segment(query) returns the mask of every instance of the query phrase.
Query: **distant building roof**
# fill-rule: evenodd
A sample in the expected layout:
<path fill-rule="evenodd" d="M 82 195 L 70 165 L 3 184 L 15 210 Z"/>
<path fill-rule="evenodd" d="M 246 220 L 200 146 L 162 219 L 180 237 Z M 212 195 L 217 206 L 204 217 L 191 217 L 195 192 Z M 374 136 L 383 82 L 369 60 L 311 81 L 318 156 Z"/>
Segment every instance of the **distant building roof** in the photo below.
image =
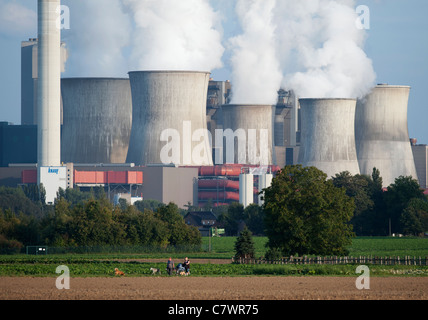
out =
<path fill-rule="evenodd" d="M 214 225 L 217 221 L 217 219 L 215 215 L 210 211 L 204 211 L 200 212 L 188 212 L 184 218 L 186 224 L 195 226 L 200 227 L 205 227 L 210 225 Z M 207 224 L 208 220 L 211 223 Z"/>

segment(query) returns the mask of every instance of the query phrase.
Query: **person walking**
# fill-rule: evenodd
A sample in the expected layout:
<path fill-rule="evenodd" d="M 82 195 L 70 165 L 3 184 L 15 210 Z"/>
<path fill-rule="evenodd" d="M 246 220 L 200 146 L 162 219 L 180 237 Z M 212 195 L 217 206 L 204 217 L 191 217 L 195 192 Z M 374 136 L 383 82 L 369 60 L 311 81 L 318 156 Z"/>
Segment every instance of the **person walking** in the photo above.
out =
<path fill-rule="evenodd" d="M 170 275 L 172 275 L 174 268 L 174 263 L 171 257 L 170 257 L 167 263 L 167 273 Z"/>

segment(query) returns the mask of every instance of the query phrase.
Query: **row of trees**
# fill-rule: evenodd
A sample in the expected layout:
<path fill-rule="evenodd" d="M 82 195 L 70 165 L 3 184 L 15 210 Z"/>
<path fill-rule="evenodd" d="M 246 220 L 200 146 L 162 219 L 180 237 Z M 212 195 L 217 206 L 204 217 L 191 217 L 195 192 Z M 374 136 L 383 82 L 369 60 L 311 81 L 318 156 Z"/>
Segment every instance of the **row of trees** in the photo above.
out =
<path fill-rule="evenodd" d="M 43 244 L 56 247 L 105 246 L 146 246 L 165 247 L 169 245 L 178 246 L 201 246 L 201 235 L 197 229 L 186 225 L 178 207 L 174 204 L 162 205 L 157 203 L 149 202 L 149 206 L 157 206 L 156 210 L 145 208 L 141 211 L 137 207 L 147 207 L 147 203 L 134 206 L 121 205 L 113 206 L 102 193 L 98 194 L 99 198 L 94 197 L 95 194 L 71 191 L 61 191 L 53 207 L 33 205 L 43 212 L 39 216 L 28 214 L 22 211 L 16 214 L 14 208 L 9 206 L 4 209 L 0 209 L 0 248 L 18 250 L 25 245 Z M 0 190 L 0 199 L 5 194 L 14 195 L 15 200 L 27 199 L 24 193 L 18 189 L 4 188 Z"/>
<path fill-rule="evenodd" d="M 348 172 L 343 172 L 329 179 L 334 187 L 344 189 L 347 196 L 351 198 L 355 206 L 351 213 L 351 217 L 349 223 L 352 227 L 352 231 L 358 236 L 385 236 L 393 233 L 417 236 L 428 230 L 428 203 L 427 198 L 419 186 L 418 182 L 410 177 L 400 177 L 386 189 L 382 187 L 382 180 L 379 170 L 374 169 L 372 176 L 360 175 L 352 175 Z M 277 187 L 273 192 L 282 196 L 272 199 L 274 205 L 292 207 L 298 206 L 293 200 L 297 195 L 302 202 L 300 209 L 307 211 L 316 209 L 311 201 L 320 201 L 335 196 L 322 188 L 327 178 L 322 172 L 313 168 L 309 170 L 296 166 L 290 166 L 283 169 L 283 174 L 295 175 L 299 172 L 300 193 L 295 193 L 296 186 L 289 185 L 293 180 L 288 180 L 286 184 Z M 245 208 L 236 202 L 226 207 L 212 209 L 217 213 L 219 220 L 225 227 L 228 235 L 235 236 L 241 231 L 244 224 L 249 228 L 253 235 L 266 235 L 265 212 L 262 207 L 253 204 Z M 311 199 L 301 197 L 303 191 L 307 192 Z M 287 203 L 278 201 L 283 198 Z M 300 208 L 293 208 L 294 211 Z M 281 175 L 276 178 L 281 179 Z"/>
<path fill-rule="evenodd" d="M 383 236 L 393 233 L 402 233 L 408 235 L 420 235 L 428 230 L 428 201 L 417 181 L 409 177 L 400 177 L 386 189 L 382 187 L 382 179 L 379 171 L 375 167 L 371 176 L 352 175 L 348 172 L 343 172 L 328 180 L 325 173 L 313 167 L 305 168 L 298 166 L 287 166 L 275 177 L 271 186 L 265 190 L 263 207 L 252 205 L 244 209 L 238 204 L 230 206 L 228 210 L 220 215 L 220 219 L 231 233 L 237 234 L 237 227 L 245 222 L 249 230 L 244 229 L 237 241 L 237 253 L 242 252 L 241 248 L 246 245 L 251 248 L 248 234 L 265 234 L 268 238 L 268 247 L 267 258 L 274 259 L 280 256 L 312 254 L 323 255 L 344 255 L 354 236 L 377 235 Z M 238 255 L 247 257 L 248 253 Z"/>
<path fill-rule="evenodd" d="M 352 218 L 350 222 L 353 226 L 355 233 L 360 236 L 399 234 L 412 235 L 416 236 L 428 231 L 428 200 L 423 191 L 420 187 L 418 181 L 410 177 L 401 176 L 395 179 L 395 182 L 385 189 L 382 182 L 381 174 L 378 169 L 374 168 L 371 177 L 363 175 L 352 175 L 348 172 L 341 173 L 332 178 L 332 181 L 335 186 L 345 189 L 346 194 L 354 200 L 355 208 Z"/>
<path fill-rule="evenodd" d="M 381 173 L 374 168 L 372 176 L 354 175 L 343 172 L 330 179 L 321 171 L 313 167 L 305 168 L 299 165 L 284 167 L 273 180 L 271 187 L 265 190 L 263 206 L 251 205 L 244 209 L 239 203 L 213 209 L 228 235 L 237 236 L 245 225 L 254 235 L 264 235 L 268 237 L 269 255 L 314 254 L 346 254 L 346 249 L 354 235 L 387 235 L 391 233 L 400 233 L 418 235 L 428 230 L 428 202 L 417 182 L 410 177 L 400 177 L 385 190 L 382 186 Z M 102 188 L 96 188 L 89 193 L 83 193 L 75 189 L 60 190 L 54 207 L 43 205 L 43 191 L 34 187 L 20 188 L 1 188 L 0 190 L 0 246 L 13 248 L 30 244 L 45 244 L 51 246 L 139 245 L 165 246 L 170 245 L 200 245 L 201 237 L 197 229 L 184 224 L 183 211 L 173 204 L 165 205 L 155 201 L 143 201 L 131 206 L 122 203 L 115 207 L 108 201 Z"/>

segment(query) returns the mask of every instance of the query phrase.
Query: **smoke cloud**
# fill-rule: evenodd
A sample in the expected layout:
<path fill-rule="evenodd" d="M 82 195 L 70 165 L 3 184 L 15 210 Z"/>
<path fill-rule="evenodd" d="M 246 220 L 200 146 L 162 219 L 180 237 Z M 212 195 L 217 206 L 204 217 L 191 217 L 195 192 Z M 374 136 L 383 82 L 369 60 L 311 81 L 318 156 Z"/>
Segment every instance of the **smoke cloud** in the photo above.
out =
<path fill-rule="evenodd" d="M 281 84 L 282 76 L 279 62 L 276 55 L 275 34 L 275 27 L 273 23 L 274 11 L 277 0 L 238 0 L 236 8 L 236 13 L 242 27 L 242 34 L 230 39 L 230 47 L 232 51 L 231 63 L 232 67 L 232 103 L 237 104 L 244 104 L 248 103 L 261 104 L 275 104 L 277 99 L 277 93 Z"/>
<path fill-rule="evenodd" d="M 69 58 L 67 65 L 65 76 L 92 77 L 126 77 L 128 71 L 128 63 L 126 55 L 126 49 L 130 42 L 130 35 L 132 31 L 132 25 L 129 17 L 124 11 L 120 0 L 63 0 L 62 4 L 67 5 L 70 9 L 70 30 L 62 30 L 63 38 L 69 51 Z"/>
<path fill-rule="evenodd" d="M 122 0 L 132 16 L 135 23 L 135 30 L 133 38 L 131 58 L 131 67 L 136 70 L 172 70 L 209 71 L 222 67 L 222 57 L 224 49 L 221 43 L 221 34 L 215 27 L 219 21 L 219 17 L 209 4 L 209 0 L 188 0 L 184 1 L 170 0 Z"/>
<path fill-rule="evenodd" d="M 367 35 L 365 31 L 356 27 L 357 14 L 355 0 L 237 0 L 232 4 L 228 1 L 222 0 L 222 4 L 210 5 L 210 0 L 64 0 L 62 4 L 69 5 L 71 14 L 71 31 L 64 30 L 63 35 L 69 49 L 67 69 L 80 76 L 125 76 L 130 70 L 171 70 L 210 71 L 223 67 L 222 58 L 225 53 L 229 58 L 233 90 L 232 103 L 241 104 L 276 104 L 278 88 L 293 89 L 299 97 L 334 98 L 355 98 L 364 96 L 374 85 L 376 77 L 371 61 L 363 50 Z M 226 16 L 228 20 L 223 24 L 227 29 L 241 28 L 224 39 L 221 24 Z M 234 6 L 236 23 L 229 12 Z M 219 11 L 214 10 L 215 5 Z"/>
<path fill-rule="evenodd" d="M 357 16 L 355 2 L 351 0 L 304 0 L 298 1 L 284 0 L 278 2 L 278 8 L 275 20 L 277 24 L 278 51 L 284 76 L 283 86 L 294 90 L 299 97 L 314 98 L 355 98 L 364 96 L 373 86 L 376 78 L 372 63 L 363 50 L 366 33 L 356 27 Z"/>

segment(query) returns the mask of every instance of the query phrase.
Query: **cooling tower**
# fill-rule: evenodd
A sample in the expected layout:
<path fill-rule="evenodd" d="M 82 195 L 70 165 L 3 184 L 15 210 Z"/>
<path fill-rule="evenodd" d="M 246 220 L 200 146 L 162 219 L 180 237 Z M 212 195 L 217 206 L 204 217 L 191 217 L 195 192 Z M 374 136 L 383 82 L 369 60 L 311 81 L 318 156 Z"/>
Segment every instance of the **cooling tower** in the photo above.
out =
<path fill-rule="evenodd" d="M 131 84 L 133 107 L 133 119 L 130 143 L 127 160 L 138 165 L 163 164 L 173 163 L 177 165 L 213 165 L 211 149 L 211 142 L 208 135 L 206 116 L 206 108 L 209 78 L 210 73 L 206 72 L 180 71 L 137 71 L 129 73 Z"/>
<path fill-rule="evenodd" d="M 38 109 L 37 113 L 38 133 L 38 151 L 37 155 L 39 167 L 55 166 L 59 166 L 61 162 L 60 155 L 61 146 L 60 142 L 61 136 L 61 116 L 60 112 L 61 100 L 60 84 L 61 64 L 61 35 L 60 28 L 57 27 L 57 20 L 59 16 L 57 9 L 60 5 L 60 0 L 38 0 L 38 37 L 39 41 L 38 66 L 38 89 L 37 99 Z"/>
<path fill-rule="evenodd" d="M 378 85 L 363 99 L 357 101 L 355 132 L 357 153 L 361 173 L 371 175 L 374 167 L 379 169 L 385 188 L 393 183 L 398 176 L 412 176 L 415 180 L 417 177 L 413 155 L 409 138 L 407 116 L 410 87 L 404 86 Z"/>
<path fill-rule="evenodd" d="M 349 171 L 352 175 L 360 173 L 356 153 L 354 129 L 356 99 L 300 99 L 301 111 L 301 144 L 299 154 L 299 163 L 305 167 L 312 166 L 322 170 L 330 178 L 343 171 Z"/>
<path fill-rule="evenodd" d="M 217 165 L 219 160 L 223 159 L 223 163 L 231 164 L 232 163 L 248 165 L 276 165 L 276 158 L 274 144 L 274 134 L 275 106 L 269 105 L 255 105 L 227 104 L 222 106 L 223 124 L 223 140 L 218 135 L 218 129 L 216 132 L 216 150 L 220 151 L 216 156 L 216 161 Z"/>
<path fill-rule="evenodd" d="M 84 163 L 125 163 L 128 150 L 132 121 L 132 99 L 129 79 L 107 78 L 70 78 L 62 80 L 61 88 L 63 100 L 63 109 L 62 148 L 61 157 L 63 162 Z"/>

